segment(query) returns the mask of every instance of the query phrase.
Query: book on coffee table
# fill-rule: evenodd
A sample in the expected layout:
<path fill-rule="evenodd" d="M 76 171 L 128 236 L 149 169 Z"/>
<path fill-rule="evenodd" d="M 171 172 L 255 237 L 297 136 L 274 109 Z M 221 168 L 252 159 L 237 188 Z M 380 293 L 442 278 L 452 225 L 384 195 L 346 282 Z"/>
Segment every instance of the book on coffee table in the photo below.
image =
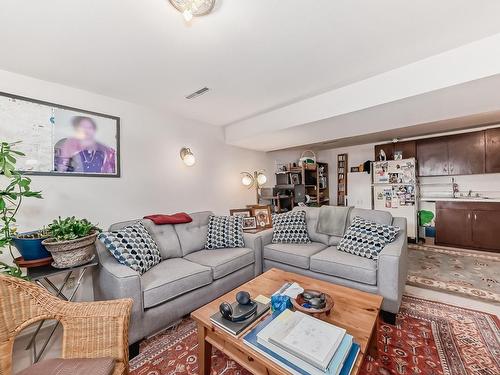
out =
<path fill-rule="evenodd" d="M 346 333 L 345 329 L 336 326 L 327 322 L 320 320 L 298 311 L 293 312 L 289 310 L 285 310 L 265 329 L 259 333 L 258 337 L 261 344 L 270 343 L 295 356 L 324 372 L 329 366 Z"/>
<path fill-rule="evenodd" d="M 359 345 L 352 342 L 352 336 L 345 334 L 343 342 L 335 354 L 329 366 L 326 371 L 322 371 L 290 353 L 271 343 L 258 340 L 258 335 L 279 315 L 275 313 L 261 322 L 243 337 L 243 342 L 253 349 L 279 365 L 289 372 L 296 375 L 338 375 L 342 369 L 342 374 L 350 374 L 354 362 L 359 351 Z M 351 347 L 358 347 L 358 351 L 352 358 L 352 362 L 348 363 L 349 358 L 348 355 L 352 351 Z"/>
<path fill-rule="evenodd" d="M 231 334 L 235 336 L 239 335 L 242 332 L 265 313 L 269 310 L 270 306 L 257 301 L 253 302 L 257 304 L 257 312 L 247 319 L 239 322 L 233 322 L 227 319 L 223 318 L 219 311 L 214 314 L 210 317 L 210 321 L 219 327 L 223 329 Z M 242 305 L 238 304 L 238 302 L 231 303 L 231 305 L 235 314 L 243 313 L 245 309 L 251 308 L 250 306 Z"/>

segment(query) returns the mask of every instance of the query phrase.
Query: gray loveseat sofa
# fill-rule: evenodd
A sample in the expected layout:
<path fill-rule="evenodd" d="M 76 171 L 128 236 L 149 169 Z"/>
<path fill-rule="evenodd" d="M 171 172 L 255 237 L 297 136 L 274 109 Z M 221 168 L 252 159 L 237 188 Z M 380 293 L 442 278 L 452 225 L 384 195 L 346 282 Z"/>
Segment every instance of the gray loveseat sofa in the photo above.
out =
<path fill-rule="evenodd" d="M 98 269 L 93 275 L 94 295 L 96 300 L 105 300 L 131 297 L 134 301 L 129 332 L 129 343 L 132 344 L 166 327 L 185 315 L 233 289 L 262 273 L 262 248 L 260 236 L 253 234 L 244 234 L 245 248 L 204 250 L 207 234 L 208 223 L 211 212 L 200 212 L 189 215 L 194 219 L 191 223 L 172 225 L 155 225 L 151 220 L 141 220 L 156 242 L 162 255 L 162 261 L 157 265 L 142 275 L 128 267 L 119 263 L 109 252 L 100 241 L 95 242 L 100 263 Z M 111 225 L 110 230 L 117 230 L 140 220 L 134 220 Z"/>
<path fill-rule="evenodd" d="M 407 242 L 406 219 L 397 217 L 393 218 L 389 212 L 354 208 L 350 209 L 346 229 L 354 217 L 358 216 L 377 223 L 397 226 L 401 228 L 395 241 L 385 246 L 381 252 L 377 261 L 337 250 L 337 246 L 342 237 L 332 236 L 316 232 L 320 208 L 311 207 L 296 207 L 295 210 L 305 210 L 309 237 L 313 241 L 309 244 L 272 244 L 272 229 L 262 234 L 263 250 L 263 270 L 266 271 L 271 268 L 277 268 L 297 273 L 368 292 L 381 295 L 384 299 L 382 309 L 387 312 L 395 314 L 399 309 L 407 277 Z"/>

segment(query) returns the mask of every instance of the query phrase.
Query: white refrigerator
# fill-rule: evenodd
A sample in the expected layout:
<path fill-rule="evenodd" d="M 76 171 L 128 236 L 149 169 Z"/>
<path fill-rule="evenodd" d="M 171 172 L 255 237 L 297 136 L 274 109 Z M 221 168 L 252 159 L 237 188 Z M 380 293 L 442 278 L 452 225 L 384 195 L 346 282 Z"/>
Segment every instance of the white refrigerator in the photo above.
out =
<path fill-rule="evenodd" d="M 418 232 L 417 227 L 418 201 L 418 187 L 416 173 L 416 162 L 414 158 L 409 159 L 381 161 L 374 162 L 372 168 L 372 191 L 373 209 L 387 211 L 391 213 L 393 217 L 405 217 L 407 220 L 407 233 L 409 238 L 417 239 Z"/>
<path fill-rule="evenodd" d="M 347 185 L 348 185 L 347 192 L 346 200 L 347 202 L 347 206 L 353 206 L 357 208 L 372 209 L 372 198 L 371 177 L 370 173 L 364 172 L 348 172 Z"/>

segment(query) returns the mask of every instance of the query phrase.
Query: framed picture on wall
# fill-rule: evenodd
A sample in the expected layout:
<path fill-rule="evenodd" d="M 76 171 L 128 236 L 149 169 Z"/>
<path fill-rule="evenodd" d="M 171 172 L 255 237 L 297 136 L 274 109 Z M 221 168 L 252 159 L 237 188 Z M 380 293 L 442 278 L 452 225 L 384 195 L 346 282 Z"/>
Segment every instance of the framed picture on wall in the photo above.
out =
<path fill-rule="evenodd" d="M 11 142 L 21 141 L 17 148 L 27 156 L 19 160 L 20 172 L 27 174 L 70 176 L 120 177 L 120 118 L 118 117 L 38 100 L 0 92 L 0 123 L 3 127 L 2 141 Z"/>

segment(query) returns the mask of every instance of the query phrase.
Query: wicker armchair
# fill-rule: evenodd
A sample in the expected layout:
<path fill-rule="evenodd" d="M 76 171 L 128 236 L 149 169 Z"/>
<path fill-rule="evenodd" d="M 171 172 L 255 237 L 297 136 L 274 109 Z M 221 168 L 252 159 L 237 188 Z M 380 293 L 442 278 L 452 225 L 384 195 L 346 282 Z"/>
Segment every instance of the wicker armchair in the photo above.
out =
<path fill-rule="evenodd" d="M 128 330 L 132 299 L 126 299 L 110 301 L 84 303 L 68 302 L 58 299 L 36 284 L 0 274 L 0 375 L 12 375 L 12 353 L 15 336 L 26 327 L 38 321 L 45 319 L 55 319 L 61 322 L 63 329 L 62 358 L 95 358 L 110 357 L 115 359 L 115 367 L 113 375 L 128 374 Z"/>

